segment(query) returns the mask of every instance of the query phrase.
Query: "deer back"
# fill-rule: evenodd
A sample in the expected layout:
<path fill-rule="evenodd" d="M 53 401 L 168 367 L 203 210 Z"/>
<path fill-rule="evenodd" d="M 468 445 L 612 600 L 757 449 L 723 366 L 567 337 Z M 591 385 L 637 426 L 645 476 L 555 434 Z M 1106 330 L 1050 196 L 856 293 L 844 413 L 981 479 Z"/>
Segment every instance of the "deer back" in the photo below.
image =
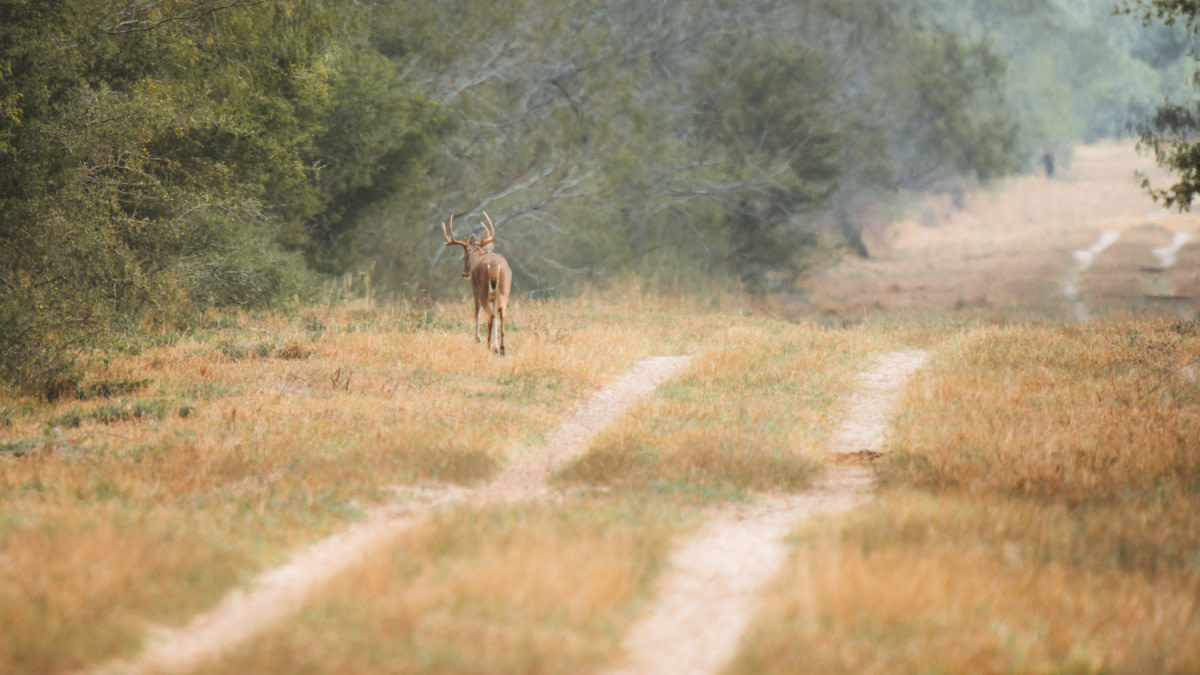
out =
<path fill-rule="evenodd" d="M 511 271 L 505 258 L 502 255 L 488 251 L 472 260 L 470 266 L 470 276 L 474 293 L 477 298 L 488 299 L 495 292 L 507 298 L 511 284 Z"/>

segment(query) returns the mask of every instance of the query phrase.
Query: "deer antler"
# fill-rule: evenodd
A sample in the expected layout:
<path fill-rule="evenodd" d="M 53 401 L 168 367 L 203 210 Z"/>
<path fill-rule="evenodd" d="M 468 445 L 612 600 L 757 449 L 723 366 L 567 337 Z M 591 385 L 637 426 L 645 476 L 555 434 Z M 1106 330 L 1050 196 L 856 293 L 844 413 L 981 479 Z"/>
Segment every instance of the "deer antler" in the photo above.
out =
<path fill-rule="evenodd" d="M 478 243 L 482 246 L 492 242 L 495 236 L 495 231 L 494 226 L 484 210 L 483 214 L 487 222 L 484 229 L 489 231 L 489 236 Z"/>
<path fill-rule="evenodd" d="M 442 223 L 444 237 L 446 242 L 446 246 L 455 245 L 461 245 L 465 247 L 469 246 L 466 242 L 460 241 L 454 237 L 453 228 L 453 214 L 451 214 L 450 219 L 449 233 L 447 233 L 446 227 L 446 223 Z"/>

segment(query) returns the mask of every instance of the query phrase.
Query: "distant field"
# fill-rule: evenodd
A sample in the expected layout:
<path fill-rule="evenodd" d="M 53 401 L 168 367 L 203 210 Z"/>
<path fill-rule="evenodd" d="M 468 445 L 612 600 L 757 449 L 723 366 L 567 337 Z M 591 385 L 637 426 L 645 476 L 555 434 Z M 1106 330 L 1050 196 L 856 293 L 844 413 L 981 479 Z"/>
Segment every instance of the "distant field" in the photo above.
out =
<path fill-rule="evenodd" d="M 1132 169 L 1148 163 L 1122 144 L 1080 148 L 1059 180 L 1021 177 L 968 197 L 962 211 L 932 200 L 911 220 L 878 232 L 873 261 L 849 261 L 811 276 L 801 303 L 752 303 L 733 298 L 686 300 L 644 297 L 633 287 L 568 302 L 516 301 L 508 328 L 509 357 L 490 357 L 471 335 L 468 300 L 429 307 L 353 305 L 305 308 L 289 315 L 215 315 L 198 331 L 150 336 L 87 363 L 76 385 L 57 399 L 0 395 L 0 673 L 65 673 L 136 654 L 154 626 L 177 626 L 297 550 L 361 519 L 367 507 L 396 499 L 397 487 L 479 486 L 554 430 L 578 404 L 649 356 L 691 354 L 691 365 L 593 440 L 587 452 L 551 477 L 559 498 L 523 504 L 449 508 L 335 577 L 296 615 L 200 667 L 202 672 L 587 672 L 618 660 L 622 634 L 646 607 L 672 547 L 697 528 L 703 508 L 765 492 L 804 492 L 836 459 L 825 447 L 859 374 L 881 353 L 921 347 L 932 355 L 904 390 L 886 455 L 875 461 L 878 497 L 850 514 L 800 524 L 790 541 L 793 548 L 728 673 L 1200 672 L 1200 324 L 1196 320 L 1200 241 L 1184 245 L 1165 269 L 1151 251 L 1200 226 L 1193 217 L 1158 213 L 1133 184 Z M 1107 229 L 1120 235 L 1083 270 L 1075 251 L 1089 249 Z M 1075 318 L 1082 302 L 1091 322 Z"/>
<path fill-rule="evenodd" d="M 1088 269 L 1078 274 L 1080 298 L 1096 316 L 1152 316 L 1194 318 L 1200 302 L 1200 216 L 1165 211 L 1149 200 L 1135 180 L 1135 169 L 1147 174 L 1155 186 L 1166 186 L 1168 180 L 1149 157 L 1135 153 L 1131 144 L 1105 143 L 1075 149 L 1070 165 L 1052 180 L 1040 174 L 1009 179 L 967 196 L 961 208 L 955 208 L 950 197 L 925 199 L 908 219 L 867 229 L 873 257 L 869 260 L 848 260 L 834 267 L 815 271 L 803 283 L 808 292 L 805 311 L 850 318 L 881 314 L 948 315 L 987 320 L 1062 319 L 1072 317 L 1072 303 L 1063 294 L 1063 284 L 1078 272 L 1075 251 L 1091 248 L 1105 231 L 1116 231 L 1120 237 L 1099 255 Z M 1189 233 L 1193 237 L 1170 268 L 1162 269 L 1152 249 L 1169 245 L 1175 233 Z"/>

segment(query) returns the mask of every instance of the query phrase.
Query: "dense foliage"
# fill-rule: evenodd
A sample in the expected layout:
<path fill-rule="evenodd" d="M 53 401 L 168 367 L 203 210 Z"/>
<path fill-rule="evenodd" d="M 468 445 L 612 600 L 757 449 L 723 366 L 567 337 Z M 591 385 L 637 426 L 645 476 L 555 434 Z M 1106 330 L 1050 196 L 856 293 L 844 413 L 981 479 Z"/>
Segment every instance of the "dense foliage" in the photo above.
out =
<path fill-rule="evenodd" d="M 1151 185 L 1145 178 L 1143 184 L 1154 198 L 1168 207 L 1189 210 L 1200 191 L 1200 125 L 1200 106 L 1193 88 L 1186 97 L 1182 96 L 1167 101 L 1158 106 L 1152 118 L 1139 126 L 1143 145 L 1153 151 L 1159 164 L 1171 170 L 1178 178 L 1176 183 L 1165 188 Z M 1176 28 L 1188 38 L 1178 40 L 1180 47 L 1194 50 L 1194 38 L 1200 34 L 1200 3 L 1193 0 L 1132 0 L 1122 6 L 1121 11 L 1141 18 L 1143 25 L 1149 29 L 1161 31 Z M 1200 71 L 1192 77 L 1192 84 L 1200 88 Z M 1195 51 L 1188 51 L 1193 58 L 1197 56 Z"/>
<path fill-rule="evenodd" d="M 840 239 L 863 253 L 853 203 L 906 190 L 940 190 L 1029 168 L 1033 154 L 1114 131 L 1160 96 L 1182 56 L 1180 30 L 1162 29 L 1151 42 L 1119 30 L 1100 4 L 1071 9 L 1054 0 L 951 2 L 947 0 L 519 0 L 501 4 L 474 0 L 0 0 L 0 378 L 27 384 L 64 370 L 80 352 L 127 328 L 186 319 L 211 306 L 263 307 L 308 291 L 322 276 L 369 269 L 374 287 L 412 296 L 462 292 L 437 226 L 453 212 L 465 226 L 487 209 L 524 294 L 558 293 L 623 274 L 682 289 L 724 282 L 762 293 L 796 275 L 814 246 Z"/>
<path fill-rule="evenodd" d="M 330 234 L 346 227 L 357 205 L 375 192 L 414 182 L 441 121 L 437 106 L 414 93 L 390 64 L 356 36 L 365 30 L 365 15 L 349 14 L 340 2 L 140 2 L 3 0 L 0 6 L 0 373 L 9 379 L 38 378 L 62 369 L 76 352 L 117 329 L 146 320 L 172 320 L 209 305 L 261 306 L 302 291 L 309 279 L 305 259 L 328 268 Z"/>

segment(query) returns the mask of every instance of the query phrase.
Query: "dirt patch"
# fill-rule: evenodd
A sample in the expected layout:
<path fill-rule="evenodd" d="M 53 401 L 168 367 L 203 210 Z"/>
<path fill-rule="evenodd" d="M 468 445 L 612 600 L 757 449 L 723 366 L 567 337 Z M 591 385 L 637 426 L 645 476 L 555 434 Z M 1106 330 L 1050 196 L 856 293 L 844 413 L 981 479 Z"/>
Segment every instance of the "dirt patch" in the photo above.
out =
<path fill-rule="evenodd" d="M 132 661 L 105 664 L 89 672 L 132 674 L 193 669 L 203 661 L 243 643 L 267 627 L 300 609 L 306 602 L 308 594 L 348 566 L 378 552 L 437 509 L 471 500 L 480 504 L 497 502 L 508 503 L 544 497 L 550 492 L 545 481 L 554 467 L 585 449 L 590 438 L 612 422 L 637 401 L 689 364 L 690 357 L 656 357 L 638 363 L 635 369 L 595 395 L 543 445 L 516 458 L 497 477 L 482 488 L 398 488 L 401 499 L 370 511 L 367 520 L 328 538 L 297 554 L 289 563 L 260 575 L 245 589 L 232 592 L 212 610 L 196 617 L 181 629 L 152 629 L 147 648 Z"/>
<path fill-rule="evenodd" d="M 237 590 L 227 596 L 212 610 L 196 617 L 181 629 L 153 628 L 147 640 L 147 649 L 131 662 L 104 665 L 90 672 L 129 675 L 167 671 L 171 672 L 191 669 L 205 659 L 241 643 L 302 607 L 310 590 L 329 580 L 347 566 L 374 553 L 425 517 L 433 502 L 389 505 L 366 520 L 322 541 L 297 555 L 287 564 L 262 574 L 245 590 Z"/>

